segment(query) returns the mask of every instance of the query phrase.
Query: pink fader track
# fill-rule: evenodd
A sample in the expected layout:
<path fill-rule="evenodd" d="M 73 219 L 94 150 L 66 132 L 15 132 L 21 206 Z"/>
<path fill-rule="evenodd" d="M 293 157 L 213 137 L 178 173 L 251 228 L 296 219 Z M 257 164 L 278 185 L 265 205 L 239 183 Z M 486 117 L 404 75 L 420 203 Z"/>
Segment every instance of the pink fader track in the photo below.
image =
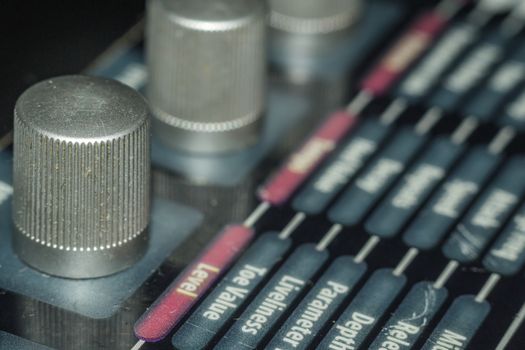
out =
<path fill-rule="evenodd" d="M 134 330 L 137 337 L 147 342 L 154 342 L 162 340 L 182 319 L 191 308 L 208 290 L 227 268 L 252 240 L 254 235 L 254 230 L 243 225 L 232 225 L 226 227 L 206 248 L 179 276 L 155 302 L 141 317 L 135 324 Z"/>
<path fill-rule="evenodd" d="M 424 14 L 417 18 L 405 33 L 386 54 L 379 64 L 365 80 L 361 83 L 361 88 L 373 96 L 379 96 L 385 94 L 392 85 L 427 48 L 431 45 L 447 24 L 448 20 L 435 10 Z"/>
<path fill-rule="evenodd" d="M 300 149 L 293 154 L 273 177 L 260 189 L 258 194 L 261 201 L 267 202 L 275 206 L 280 205 L 287 201 L 295 191 L 328 155 L 335 149 L 339 142 L 356 124 L 357 118 L 345 111 L 339 111 L 330 116 L 304 144 Z"/>

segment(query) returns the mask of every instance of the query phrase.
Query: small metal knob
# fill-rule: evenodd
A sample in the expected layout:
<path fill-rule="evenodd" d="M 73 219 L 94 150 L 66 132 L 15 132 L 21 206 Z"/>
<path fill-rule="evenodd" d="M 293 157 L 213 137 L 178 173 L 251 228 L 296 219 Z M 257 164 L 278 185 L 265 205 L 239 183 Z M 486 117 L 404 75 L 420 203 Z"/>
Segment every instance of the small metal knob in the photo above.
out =
<path fill-rule="evenodd" d="M 298 80 L 309 79 L 318 62 L 327 56 L 333 56 L 334 50 L 348 35 L 348 31 L 360 17 L 362 4 L 361 0 L 270 0 L 270 25 L 272 29 L 271 42 L 271 59 L 279 68 Z"/>
<path fill-rule="evenodd" d="M 153 127 L 156 135 L 163 143 L 178 150 L 205 153 L 218 153 L 240 149 L 256 143 L 260 133 L 262 117 L 265 106 L 266 39 L 266 7 L 264 1 L 256 0 L 151 0 L 148 4 L 146 38 L 149 81 L 147 92 L 154 117 Z"/>
<path fill-rule="evenodd" d="M 112 80 L 85 76 L 64 76 L 40 82 L 23 93 L 16 103 L 14 117 L 14 195 L 13 218 L 15 227 L 14 248 L 21 259 L 31 266 L 48 274 L 71 278 L 90 278 L 108 275 L 127 268 L 142 257 L 147 247 L 150 193 L 150 146 L 149 109 L 144 99 L 132 89 Z"/>

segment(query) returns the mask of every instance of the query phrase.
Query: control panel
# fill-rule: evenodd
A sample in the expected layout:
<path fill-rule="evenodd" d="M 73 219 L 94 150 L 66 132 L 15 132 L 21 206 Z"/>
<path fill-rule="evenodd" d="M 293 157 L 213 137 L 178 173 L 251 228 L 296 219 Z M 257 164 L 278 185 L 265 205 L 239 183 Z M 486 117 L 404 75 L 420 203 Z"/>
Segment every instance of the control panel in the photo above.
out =
<path fill-rule="evenodd" d="M 0 350 L 138 349 L 271 349 L 373 350 L 521 349 L 525 347 L 525 94 L 525 7 L 523 1 L 443 0 L 430 2 L 334 0 L 148 0 L 143 18 L 82 70 L 44 78 L 28 87 L 10 107 L 0 141 Z"/>

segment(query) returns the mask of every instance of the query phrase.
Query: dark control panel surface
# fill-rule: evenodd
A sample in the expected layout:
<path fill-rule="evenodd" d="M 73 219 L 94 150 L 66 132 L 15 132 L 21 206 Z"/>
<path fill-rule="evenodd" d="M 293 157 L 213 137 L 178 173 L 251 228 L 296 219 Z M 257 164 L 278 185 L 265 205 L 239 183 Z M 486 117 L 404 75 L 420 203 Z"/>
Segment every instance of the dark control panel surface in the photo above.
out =
<path fill-rule="evenodd" d="M 31 64 L 49 67 L 27 80 L 6 70 L 16 88 L 0 100 L 3 114 L 0 160 L 0 349 L 9 349 L 192 349 L 521 349 L 525 347 L 525 220 L 525 145 L 523 141 L 525 70 L 525 10 L 512 2 L 443 0 L 424 4 L 382 0 L 337 2 L 327 0 L 323 7 L 294 1 L 276 4 L 248 1 L 152 0 L 149 4 L 146 25 L 134 11 L 122 15 L 122 31 L 113 38 L 103 35 L 103 16 L 99 16 L 98 45 L 109 48 L 103 55 L 81 35 L 77 44 L 86 48 L 83 58 L 64 65 Z M 262 45 L 262 12 L 268 11 L 266 59 L 250 56 Z M 56 78 L 50 76 L 79 73 L 91 76 Z M 13 67 L 26 67 L 24 61 L 11 58 Z M 26 91 L 14 106 L 21 92 L 40 79 L 44 81 Z M 59 51 L 51 60 L 70 57 Z M 85 18 L 96 5 L 85 5 Z M 115 0 L 107 6 L 127 6 Z M 172 65 L 183 61 L 187 69 Z"/>

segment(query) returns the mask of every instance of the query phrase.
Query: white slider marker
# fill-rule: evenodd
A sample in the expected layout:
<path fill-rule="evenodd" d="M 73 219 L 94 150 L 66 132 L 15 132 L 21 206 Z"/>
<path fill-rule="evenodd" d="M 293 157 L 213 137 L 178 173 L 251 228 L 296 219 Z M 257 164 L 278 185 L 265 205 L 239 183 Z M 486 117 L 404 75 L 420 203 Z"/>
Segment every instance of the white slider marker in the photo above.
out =
<path fill-rule="evenodd" d="M 130 349 L 133 350 L 138 350 L 142 348 L 142 347 L 145 343 L 145 341 L 141 340 L 140 340 Z"/>
<path fill-rule="evenodd" d="M 486 300 L 501 278 L 502 277 L 498 274 L 492 273 L 489 277 L 486 282 L 476 296 L 475 300 L 480 303 Z"/>
<path fill-rule="evenodd" d="M 334 224 L 325 235 L 319 242 L 315 248 L 319 251 L 325 250 L 330 244 L 338 235 L 341 231 L 343 227 L 338 224 Z"/>
<path fill-rule="evenodd" d="M 401 276 L 406 270 L 417 256 L 419 254 L 419 250 L 415 248 L 410 248 L 398 264 L 394 270 L 393 273 L 394 276 Z"/>
<path fill-rule="evenodd" d="M 508 328 L 498 344 L 495 350 L 506 350 L 510 342 L 521 326 L 525 318 L 525 302 Z"/>

